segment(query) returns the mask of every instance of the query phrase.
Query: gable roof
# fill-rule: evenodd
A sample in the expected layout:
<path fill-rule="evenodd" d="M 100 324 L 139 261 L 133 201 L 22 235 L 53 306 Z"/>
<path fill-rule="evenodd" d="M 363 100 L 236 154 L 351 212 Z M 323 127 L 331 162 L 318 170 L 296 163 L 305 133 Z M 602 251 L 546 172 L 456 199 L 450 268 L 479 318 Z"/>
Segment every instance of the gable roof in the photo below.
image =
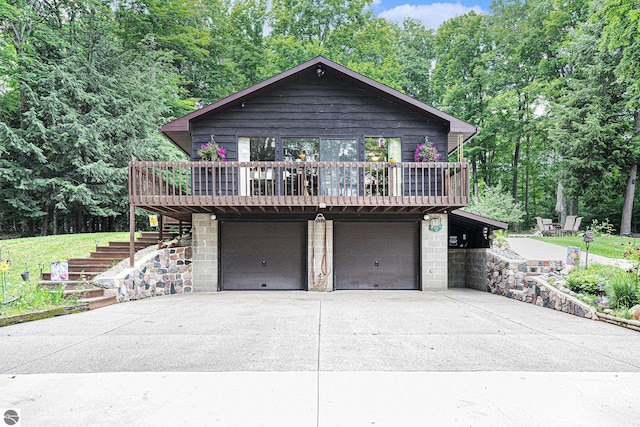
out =
<path fill-rule="evenodd" d="M 190 134 L 192 121 L 196 121 L 204 116 L 217 113 L 239 106 L 243 102 L 257 97 L 266 92 L 272 91 L 289 83 L 299 79 L 320 68 L 329 76 L 355 85 L 376 95 L 428 117 L 439 119 L 449 123 L 449 129 L 448 152 L 450 153 L 457 148 L 458 136 L 462 136 L 465 142 L 474 136 L 480 130 L 476 127 L 398 91 L 327 59 L 322 56 L 317 56 L 312 59 L 263 81 L 220 100 L 172 121 L 157 129 L 185 152 L 189 154 L 191 141 Z"/>

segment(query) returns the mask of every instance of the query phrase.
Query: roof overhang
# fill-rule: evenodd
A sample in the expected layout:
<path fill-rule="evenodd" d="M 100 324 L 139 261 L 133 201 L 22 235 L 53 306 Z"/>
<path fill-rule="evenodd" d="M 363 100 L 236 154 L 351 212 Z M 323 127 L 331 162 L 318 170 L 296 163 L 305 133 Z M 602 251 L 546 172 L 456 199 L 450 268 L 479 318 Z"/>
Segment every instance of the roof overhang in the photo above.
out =
<path fill-rule="evenodd" d="M 449 133 L 448 140 L 448 153 L 452 152 L 458 147 L 460 140 L 464 143 L 478 133 L 478 128 L 457 118 L 376 81 L 371 79 L 321 56 L 318 56 L 310 60 L 245 89 L 193 112 L 172 121 L 158 128 L 165 136 L 186 153 L 190 154 L 191 139 L 190 135 L 192 122 L 196 121 L 210 114 L 215 114 L 238 106 L 267 92 L 271 91 L 316 72 L 320 67 L 327 76 L 352 84 L 399 105 L 430 118 L 443 121 L 448 124 Z"/>
<path fill-rule="evenodd" d="M 509 224 L 491 219 L 478 215 L 470 213 L 460 209 L 450 211 L 452 221 L 471 229 L 480 229 L 484 227 L 489 227 L 493 229 L 507 229 Z"/>

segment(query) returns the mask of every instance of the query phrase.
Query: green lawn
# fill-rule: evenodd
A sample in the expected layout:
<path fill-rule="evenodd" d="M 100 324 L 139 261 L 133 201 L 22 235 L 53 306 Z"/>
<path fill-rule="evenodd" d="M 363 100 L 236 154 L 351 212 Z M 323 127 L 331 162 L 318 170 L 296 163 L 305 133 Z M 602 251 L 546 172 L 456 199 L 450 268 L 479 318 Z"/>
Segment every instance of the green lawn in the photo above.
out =
<path fill-rule="evenodd" d="M 623 258 L 623 255 L 626 249 L 625 246 L 630 242 L 633 244 L 640 244 L 640 242 L 636 239 L 626 238 L 618 236 L 603 236 L 599 237 L 595 237 L 594 241 L 590 244 L 589 251 L 590 253 L 612 258 Z M 576 236 L 565 236 L 561 237 L 533 237 L 533 238 L 546 242 L 563 246 L 575 246 L 580 247 L 582 251 L 586 250 L 585 244 L 582 237 Z"/>
<path fill-rule="evenodd" d="M 50 271 L 50 262 L 77 258 L 88 257 L 91 251 L 95 249 L 96 244 L 102 246 L 106 245 L 111 241 L 128 241 L 129 232 L 119 232 L 117 233 L 105 233 L 62 235 L 41 237 L 0 240 L 0 264 L 5 263 L 7 259 L 11 260 L 8 274 L 4 275 L 4 283 L 6 291 L 0 298 L 4 297 L 7 304 L 0 304 L 0 318 L 17 314 L 33 313 L 38 311 L 61 307 L 74 304 L 74 301 L 63 299 L 62 290 L 64 283 L 53 292 L 36 285 L 39 278 L 40 268 L 39 263 L 43 264 L 43 271 Z M 31 279 L 29 283 L 23 281 L 20 274 L 26 270 L 27 266 L 31 274 Z M 0 280 L 3 278 L 0 272 Z"/>
<path fill-rule="evenodd" d="M 1 261 L 5 262 L 9 256 L 11 261 L 10 273 L 17 276 L 25 270 L 25 263 L 27 264 L 32 278 L 37 278 L 39 274 L 39 263 L 43 263 L 45 272 L 49 270 L 50 262 L 55 261 L 66 260 L 72 258 L 88 257 L 90 252 L 94 250 L 97 242 L 99 246 L 106 246 L 109 241 L 129 241 L 129 232 L 113 232 L 111 233 L 92 233 L 61 235 L 27 238 L 0 240 Z"/>

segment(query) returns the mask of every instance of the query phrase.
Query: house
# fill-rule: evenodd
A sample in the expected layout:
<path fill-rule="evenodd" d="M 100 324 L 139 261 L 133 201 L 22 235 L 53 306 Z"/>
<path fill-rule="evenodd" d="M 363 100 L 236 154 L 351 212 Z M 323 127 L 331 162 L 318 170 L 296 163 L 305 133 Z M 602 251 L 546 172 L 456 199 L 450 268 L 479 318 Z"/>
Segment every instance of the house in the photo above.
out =
<path fill-rule="evenodd" d="M 193 224 L 193 286 L 195 290 L 301 290 L 394 289 L 435 290 L 448 288 L 448 251 L 488 247 L 492 230 L 507 225 L 458 211 L 469 203 L 469 166 L 462 160 L 447 163 L 447 158 L 478 132 L 476 127 L 320 56 L 160 127 L 159 131 L 191 157 L 189 163 L 132 161 L 129 168 L 131 215 L 136 207 Z M 202 162 L 198 153 L 203 144 L 213 141 L 227 152 L 225 161 Z M 425 141 L 436 146 L 442 162 L 414 162 L 414 150 Z"/>

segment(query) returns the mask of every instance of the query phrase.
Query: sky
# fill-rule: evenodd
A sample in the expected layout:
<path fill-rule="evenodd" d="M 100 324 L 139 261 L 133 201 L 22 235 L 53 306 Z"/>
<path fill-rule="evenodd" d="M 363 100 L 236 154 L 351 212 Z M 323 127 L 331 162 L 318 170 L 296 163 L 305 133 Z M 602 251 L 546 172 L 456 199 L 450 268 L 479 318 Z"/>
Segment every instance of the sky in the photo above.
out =
<path fill-rule="evenodd" d="M 471 9 L 478 13 L 489 13 L 489 7 L 491 0 L 374 0 L 374 10 L 377 15 L 394 22 L 402 22 L 403 18 L 412 17 L 421 21 L 426 27 L 435 29 L 443 22 L 451 18 L 469 12 Z"/>

